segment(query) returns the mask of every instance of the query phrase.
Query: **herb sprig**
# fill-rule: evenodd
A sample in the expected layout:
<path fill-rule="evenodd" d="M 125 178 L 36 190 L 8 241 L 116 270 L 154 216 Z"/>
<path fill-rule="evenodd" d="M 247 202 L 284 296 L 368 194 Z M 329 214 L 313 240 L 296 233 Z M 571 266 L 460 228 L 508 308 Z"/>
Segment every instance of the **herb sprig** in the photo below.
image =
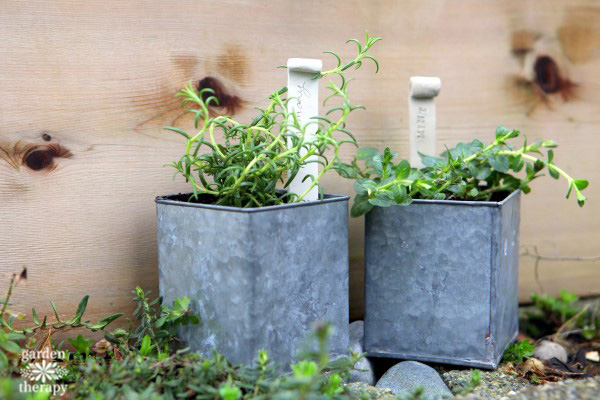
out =
<path fill-rule="evenodd" d="M 317 131 L 310 140 L 306 134 L 306 126 L 301 126 L 295 113 L 288 113 L 287 103 L 291 98 L 286 98 L 287 87 L 281 88 L 269 96 L 270 102 L 250 124 L 242 124 L 227 116 L 210 117 L 209 107 L 219 104 L 211 89 L 204 89 L 199 92 L 190 84 L 177 95 L 182 98 L 182 106 L 194 106 L 187 111 L 194 115 L 197 132 L 192 134 L 175 127 L 165 128 L 183 136 L 186 140 L 185 154 L 171 165 L 193 186 L 193 198 L 197 200 L 200 195 L 208 195 L 213 204 L 237 207 L 258 207 L 302 201 L 315 186 L 326 172 L 333 168 L 341 146 L 346 143 L 357 145 L 354 136 L 346 128 L 346 121 L 349 114 L 364 107 L 351 104 L 348 95 L 348 86 L 351 80 L 345 78 L 346 71 L 351 67 L 360 68 L 364 60 L 372 60 L 379 69 L 376 59 L 366 53 L 381 38 L 371 38 L 367 32 L 364 44 L 354 38 L 347 41 L 356 44 L 358 53 L 355 58 L 345 63 L 334 52 L 325 52 L 337 58 L 336 68 L 315 74 L 314 80 L 329 76 L 337 76 L 341 78 L 339 85 L 330 80 L 327 88 L 331 93 L 323 100 L 324 107 L 331 101 L 335 102 L 324 116 L 316 117 L 311 124 L 317 124 Z M 310 175 L 304 178 L 313 180 L 304 193 L 278 193 L 276 187 L 279 182 L 285 190 L 301 168 L 310 162 L 316 162 L 323 166 L 317 177 Z M 217 143 L 217 135 L 224 137 L 224 144 Z M 318 157 L 316 161 L 309 159 L 313 155 Z"/>
<path fill-rule="evenodd" d="M 354 184 L 356 195 L 351 213 L 355 217 L 366 214 L 375 206 L 409 205 L 414 199 L 450 200 L 490 201 L 495 194 L 508 193 L 521 189 L 525 194 L 530 192 L 530 182 L 542 176 L 545 169 L 553 179 L 564 178 L 568 184 L 567 199 L 573 191 L 579 206 L 583 206 L 586 199 L 582 192 L 588 185 L 588 181 L 574 179 L 554 163 L 554 149 L 558 145 L 553 141 L 537 141 L 529 145 L 526 138 L 522 148 L 514 148 L 507 142 L 519 136 L 521 132 L 498 126 L 495 140 L 487 146 L 478 140 L 467 143 L 460 143 L 454 148 L 448 149 L 438 157 L 421 155 L 424 168 L 412 168 L 407 160 L 403 160 L 396 164 L 393 161 L 397 156 L 387 147 L 382 155 L 376 148 L 362 148 L 358 150 L 354 159 L 349 165 L 338 161 L 335 167 L 341 176 L 357 180 Z M 522 179 L 514 175 L 520 172 L 525 168 L 525 175 Z M 544 160 L 542 150 L 548 151 Z"/>

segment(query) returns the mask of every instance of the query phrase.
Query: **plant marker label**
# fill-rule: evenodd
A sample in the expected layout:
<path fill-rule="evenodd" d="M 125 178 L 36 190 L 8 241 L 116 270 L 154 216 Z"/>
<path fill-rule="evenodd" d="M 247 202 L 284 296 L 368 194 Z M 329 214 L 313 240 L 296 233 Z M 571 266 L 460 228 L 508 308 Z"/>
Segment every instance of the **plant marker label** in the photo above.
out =
<path fill-rule="evenodd" d="M 432 156 L 436 155 L 435 145 L 436 143 L 436 113 L 434 99 L 439 93 L 441 88 L 441 80 L 437 77 L 420 77 L 416 76 L 410 78 L 409 103 L 409 121 L 410 143 L 410 163 L 411 167 L 423 168 L 419 153 Z"/>
<path fill-rule="evenodd" d="M 305 141 L 310 141 L 317 130 L 317 120 L 311 118 L 318 116 L 319 103 L 318 102 L 318 92 L 319 80 L 314 78 L 316 74 L 322 72 L 322 60 L 314 59 L 291 58 L 287 60 L 288 80 L 288 112 L 295 112 L 298 120 L 301 126 L 306 126 L 305 131 Z M 312 175 L 315 180 L 318 176 L 319 170 L 317 161 L 318 157 L 314 155 L 306 159 L 309 163 L 301 168 L 290 184 L 288 188 L 290 192 L 295 193 L 300 197 L 309 187 L 313 181 L 308 175 Z M 305 201 L 311 201 L 318 200 L 319 195 L 318 186 L 314 186 L 304 198 Z M 307 150 L 303 148 L 299 153 L 302 155 L 306 154 Z"/>

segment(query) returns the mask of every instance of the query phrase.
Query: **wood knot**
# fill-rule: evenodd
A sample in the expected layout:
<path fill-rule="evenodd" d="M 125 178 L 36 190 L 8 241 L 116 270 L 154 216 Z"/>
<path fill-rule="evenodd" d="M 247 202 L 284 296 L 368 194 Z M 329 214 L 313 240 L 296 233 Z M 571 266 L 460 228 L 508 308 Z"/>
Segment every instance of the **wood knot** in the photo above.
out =
<path fill-rule="evenodd" d="M 550 56 L 541 56 L 536 59 L 534 66 L 535 78 L 535 82 L 544 93 L 550 94 L 559 92 L 564 84 L 557 64 Z"/>
<path fill-rule="evenodd" d="M 520 70 L 514 80 L 518 89 L 525 88 L 536 98 L 532 110 L 537 105 L 537 99 L 550 108 L 553 97 L 559 96 L 566 102 L 574 98 L 576 86 L 569 78 L 569 63 L 562 50 L 558 41 L 553 37 L 548 37 L 538 33 L 527 30 L 514 31 L 511 37 L 511 47 L 513 55 L 520 65 Z"/>
<path fill-rule="evenodd" d="M 225 115 L 233 116 L 239 108 L 243 107 L 243 100 L 239 97 L 230 93 L 224 85 L 216 78 L 208 76 L 199 81 L 197 87 L 198 92 L 204 89 L 212 89 L 213 93 L 206 92 L 201 95 L 205 102 L 210 96 L 214 96 L 217 100 L 218 104 L 212 103 L 210 107 L 211 113 Z M 219 109 L 218 113 L 215 109 Z"/>
<path fill-rule="evenodd" d="M 23 158 L 23 165 L 34 171 L 38 171 L 45 170 L 50 171 L 56 169 L 55 158 L 71 158 L 73 153 L 58 144 L 51 144 L 46 146 L 34 146 L 24 153 Z"/>

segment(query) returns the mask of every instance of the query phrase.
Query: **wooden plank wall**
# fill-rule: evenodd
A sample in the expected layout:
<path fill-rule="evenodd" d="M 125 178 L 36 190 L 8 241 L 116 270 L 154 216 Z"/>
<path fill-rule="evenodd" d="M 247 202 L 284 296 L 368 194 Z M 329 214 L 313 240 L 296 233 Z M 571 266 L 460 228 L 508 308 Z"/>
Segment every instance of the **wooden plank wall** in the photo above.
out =
<path fill-rule="evenodd" d="M 393 1 L 318 0 L 262 2 L 258 1 L 87 1 L 79 0 L 33 1 L 5 0 L 0 3 L 0 270 L 2 277 L 27 265 L 29 272 L 28 286 L 18 288 L 13 300 L 25 312 L 34 304 L 47 313 L 52 298 L 63 312 L 71 314 L 82 295 L 90 294 L 90 318 L 116 311 L 132 312 L 130 291 L 137 285 L 157 290 L 154 196 L 187 190 L 163 165 L 177 158 L 183 149 L 179 136 L 161 130 L 164 125 L 190 126 L 173 95 L 187 82 L 214 76 L 238 102 L 233 102 L 236 118 L 246 119 L 271 91 L 286 84 L 285 71 L 274 69 L 289 57 L 321 57 L 322 50 L 335 50 L 349 58 L 355 51 L 343 41 L 363 34 L 365 28 L 385 39 L 373 49 L 383 68 L 376 76 L 369 65 L 358 73 L 350 92 L 368 111 L 354 114 L 349 125 L 364 146 L 389 146 L 405 158 L 408 154 L 407 108 L 408 78 L 412 75 L 438 75 L 444 83 L 438 101 L 438 146 L 476 138 L 491 140 L 497 124 L 519 128 L 533 139 L 542 135 L 560 142 L 556 161 L 576 177 L 590 179 L 589 202 L 583 210 L 564 198 L 565 182 L 535 182 L 533 193 L 523 198 L 521 240 L 524 245 L 535 245 L 545 255 L 593 256 L 600 253 L 600 136 L 600 3 L 580 0 L 526 1 L 431 0 Z M 539 268 L 544 290 L 555 294 L 561 287 L 585 295 L 600 292 L 600 264 L 594 260 L 578 262 L 543 261 Z M 362 315 L 363 220 L 351 220 L 352 318 Z M 537 289 L 530 257 L 521 259 L 521 300 Z M 327 192 L 352 194 L 351 183 L 332 175 L 323 181 Z M 536 68 L 534 63 L 542 56 L 550 57 Z"/>

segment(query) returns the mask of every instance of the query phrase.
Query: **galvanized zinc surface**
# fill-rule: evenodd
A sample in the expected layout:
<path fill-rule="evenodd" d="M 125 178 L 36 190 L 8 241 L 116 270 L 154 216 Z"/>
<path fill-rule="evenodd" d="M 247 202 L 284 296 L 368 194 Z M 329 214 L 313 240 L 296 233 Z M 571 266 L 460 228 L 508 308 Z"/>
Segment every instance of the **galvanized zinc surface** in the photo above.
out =
<path fill-rule="evenodd" d="M 187 296 L 191 299 L 192 308 L 201 318 L 200 325 L 182 330 L 181 334 L 187 345 L 204 355 L 209 355 L 214 348 L 222 353 L 232 362 L 249 364 L 256 360 L 258 351 L 264 349 L 268 351 L 270 358 L 281 365 L 291 362 L 315 321 L 328 321 L 336 330 L 331 342 L 333 352 L 340 353 L 347 351 L 348 343 L 349 302 L 348 295 L 348 196 L 328 196 L 325 201 L 256 209 L 245 211 L 223 207 L 179 206 L 163 200 L 157 199 L 157 223 L 160 291 L 167 304 L 178 297 Z"/>
<path fill-rule="evenodd" d="M 518 332 L 518 279 L 519 245 L 520 205 L 521 191 L 517 191 L 504 201 L 500 209 L 500 214 L 496 213 L 494 222 L 501 228 L 493 230 L 500 235 L 492 240 L 492 244 L 496 258 L 495 262 L 496 266 L 493 270 L 491 287 L 492 291 L 491 322 L 492 336 L 495 340 L 495 355 L 502 354 L 509 342 L 515 338 Z"/>
<path fill-rule="evenodd" d="M 377 207 L 366 216 L 365 245 L 365 348 L 370 355 L 494 368 L 506 345 L 516 332 L 517 322 L 517 291 L 519 199 L 520 192 L 515 192 L 501 203 L 437 201 L 416 201 L 410 206 Z"/>

